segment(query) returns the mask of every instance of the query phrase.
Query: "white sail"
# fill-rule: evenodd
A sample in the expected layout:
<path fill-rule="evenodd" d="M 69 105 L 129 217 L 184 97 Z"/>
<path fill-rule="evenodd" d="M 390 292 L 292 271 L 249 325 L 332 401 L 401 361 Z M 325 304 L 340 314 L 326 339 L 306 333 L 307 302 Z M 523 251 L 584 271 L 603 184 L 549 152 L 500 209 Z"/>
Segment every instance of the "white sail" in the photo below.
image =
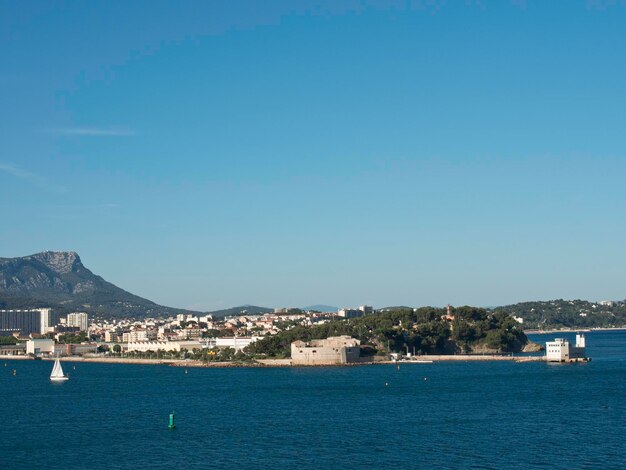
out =
<path fill-rule="evenodd" d="M 55 361 L 53 369 L 51 374 L 50 377 L 51 380 L 65 380 L 68 378 L 64 375 L 60 361 L 58 358 Z"/>

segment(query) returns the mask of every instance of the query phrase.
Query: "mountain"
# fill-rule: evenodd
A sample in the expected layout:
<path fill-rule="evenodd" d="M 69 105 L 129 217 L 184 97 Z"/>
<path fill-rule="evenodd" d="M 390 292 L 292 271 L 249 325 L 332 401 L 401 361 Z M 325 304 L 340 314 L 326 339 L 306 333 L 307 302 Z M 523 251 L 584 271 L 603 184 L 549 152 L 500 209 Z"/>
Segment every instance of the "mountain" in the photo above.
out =
<path fill-rule="evenodd" d="M 310 311 L 329 312 L 337 312 L 339 309 L 336 307 L 331 306 L 322 304 L 317 304 L 315 305 L 307 306 L 302 308 L 303 311 Z"/>
<path fill-rule="evenodd" d="M 161 306 L 151 301 L 127 292 L 93 273 L 83 265 L 78 254 L 72 251 L 47 251 L 28 256 L 12 258 L 0 258 L 0 308 L 12 308 L 48 306 L 54 308 L 56 312 L 61 314 L 76 310 L 85 311 L 91 315 L 106 318 L 139 318 L 155 316 L 169 316 L 190 311 Z"/>
<path fill-rule="evenodd" d="M 222 317 L 242 315 L 248 314 L 249 315 L 257 315 L 267 313 L 272 313 L 275 309 L 262 307 L 251 305 L 244 305 L 240 306 L 209 312 L 215 318 Z"/>

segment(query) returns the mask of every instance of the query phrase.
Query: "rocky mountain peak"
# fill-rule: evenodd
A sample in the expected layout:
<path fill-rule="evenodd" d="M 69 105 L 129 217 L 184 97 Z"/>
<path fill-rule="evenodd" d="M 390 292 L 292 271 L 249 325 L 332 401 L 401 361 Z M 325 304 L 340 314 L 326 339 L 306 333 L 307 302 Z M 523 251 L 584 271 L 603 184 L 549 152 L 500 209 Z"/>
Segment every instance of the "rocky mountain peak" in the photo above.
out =
<path fill-rule="evenodd" d="M 76 264 L 81 264 L 80 258 L 76 252 L 72 251 L 46 251 L 30 256 L 33 258 L 47 266 L 48 268 L 57 273 L 64 274 L 72 272 Z"/>

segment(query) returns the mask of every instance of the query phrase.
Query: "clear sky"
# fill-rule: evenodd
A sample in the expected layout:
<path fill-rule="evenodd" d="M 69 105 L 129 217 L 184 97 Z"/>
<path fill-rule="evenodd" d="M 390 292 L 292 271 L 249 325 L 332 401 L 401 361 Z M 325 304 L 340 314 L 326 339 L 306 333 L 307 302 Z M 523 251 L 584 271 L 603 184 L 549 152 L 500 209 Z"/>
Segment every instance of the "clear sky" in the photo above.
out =
<path fill-rule="evenodd" d="M 624 299 L 626 290 L 626 3 L 622 1 L 455 0 L 373 1 L 144 1 L 34 2 L 0 0 L 0 257 L 22 256 L 45 250 L 76 250 L 88 268 L 127 290 L 166 305 L 209 310 L 247 303 L 268 306 L 339 305 L 496 305 L 553 298 Z"/>

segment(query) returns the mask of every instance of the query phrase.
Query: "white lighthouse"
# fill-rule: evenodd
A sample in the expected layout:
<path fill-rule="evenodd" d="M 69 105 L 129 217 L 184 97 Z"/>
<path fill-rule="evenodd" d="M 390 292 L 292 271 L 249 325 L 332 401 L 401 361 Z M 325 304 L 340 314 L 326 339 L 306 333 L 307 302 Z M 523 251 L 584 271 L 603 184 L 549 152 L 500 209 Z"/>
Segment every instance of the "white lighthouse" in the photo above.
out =
<path fill-rule="evenodd" d="M 583 348 L 583 353 L 586 346 L 585 343 L 585 338 L 584 334 L 580 333 L 577 333 L 576 336 L 576 348 Z"/>

